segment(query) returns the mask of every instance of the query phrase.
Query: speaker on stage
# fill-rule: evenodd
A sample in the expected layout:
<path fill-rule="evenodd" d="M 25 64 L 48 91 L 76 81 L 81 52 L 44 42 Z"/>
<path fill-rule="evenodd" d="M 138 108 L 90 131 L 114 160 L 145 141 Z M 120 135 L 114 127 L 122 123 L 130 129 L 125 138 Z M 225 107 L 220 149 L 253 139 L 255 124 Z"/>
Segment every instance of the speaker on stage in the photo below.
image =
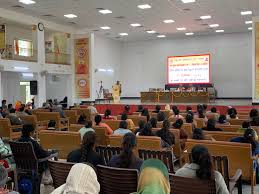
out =
<path fill-rule="evenodd" d="M 37 81 L 30 81 L 30 95 L 37 95 L 38 91 L 38 88 Z"/>

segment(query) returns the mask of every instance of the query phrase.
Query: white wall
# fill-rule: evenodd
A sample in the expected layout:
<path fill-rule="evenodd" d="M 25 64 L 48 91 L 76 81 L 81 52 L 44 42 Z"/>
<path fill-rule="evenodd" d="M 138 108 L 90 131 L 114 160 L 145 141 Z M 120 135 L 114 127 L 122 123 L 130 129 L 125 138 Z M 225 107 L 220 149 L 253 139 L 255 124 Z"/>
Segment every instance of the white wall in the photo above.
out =
<path fill-rule="evenodd" d="M 94 61 L 93 68 L 96 69 L 111 69 L 115 72 L 95 72 L 94 79 L 94 95 L 97 99 L 96 89 L 98 92 L 100 85 L 98 82 L 103 81 L 103 85 L 105 89 L 109 89 L 111 91 L 112 86 L 118 79 L 120 72 L 119 73 L 119 68 L 121 63 L 122 45 L 120 41 L 118 41 L 103 37 L 96 35 L 95 34 L 94 43 Z"/>
<path fill-rule="evenodd" d="M 252 72 L 251 68 L 252 60 L 252 38 L 251 33 L 234 33 L 232 34 L 228 34 L 211 36 L 193 37 L 182 39 L 168 39 L 148 41 L 123 43 L 121 65 L 119 72 L 119 78 L 122 82 L 122 96 L 131 97 L 140 96 L 140 91 L 146 91 L 150 88 L 163 87 L 166 83 L 166 74 L 167 56 L 173 56 L 195 54 L 211 53 L 212 63 L 211 71 L 212 81 L 218 91 L 218 97 L 252 97 Z"/>

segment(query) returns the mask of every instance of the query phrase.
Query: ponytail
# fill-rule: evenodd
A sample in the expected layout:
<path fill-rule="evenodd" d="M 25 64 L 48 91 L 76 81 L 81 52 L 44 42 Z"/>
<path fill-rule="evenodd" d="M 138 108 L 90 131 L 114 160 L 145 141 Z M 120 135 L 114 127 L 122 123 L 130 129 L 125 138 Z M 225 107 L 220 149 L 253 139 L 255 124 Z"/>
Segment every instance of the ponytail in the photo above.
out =
<path fill-rule="evenodd" d="M 88 132 L 84 134 L 86 135 L 83 136 L 83 140 L 81 148 L 81 155 L 80 162 L 87 162 L 89 152 L 92 150 L 93 150 L 94 146 L 95 146 L 96 136 L 95 132 L 91 131 Z"/>

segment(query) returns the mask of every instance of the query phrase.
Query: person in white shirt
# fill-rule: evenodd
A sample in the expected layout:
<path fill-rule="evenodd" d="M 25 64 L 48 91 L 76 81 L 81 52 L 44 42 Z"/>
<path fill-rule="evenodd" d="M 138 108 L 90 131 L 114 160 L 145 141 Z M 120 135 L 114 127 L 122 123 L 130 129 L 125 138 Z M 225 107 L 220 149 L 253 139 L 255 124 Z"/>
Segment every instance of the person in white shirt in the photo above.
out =
<path fill-rule="evenodd" d="M 94 104 L 92 101 L 89 106 L 86 108 L 89 109 L 91 112 L 91 114 L 98 114 L 98 112 L 96 108 L 95 109 Z"/>

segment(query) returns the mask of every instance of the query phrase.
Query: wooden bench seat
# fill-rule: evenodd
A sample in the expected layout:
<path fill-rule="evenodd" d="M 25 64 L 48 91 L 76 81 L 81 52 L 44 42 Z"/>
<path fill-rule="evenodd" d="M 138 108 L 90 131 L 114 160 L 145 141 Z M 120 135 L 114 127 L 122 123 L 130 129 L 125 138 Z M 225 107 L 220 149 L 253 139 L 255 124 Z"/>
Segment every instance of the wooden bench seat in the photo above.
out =
<path fill-rule="evenodd" d="M 45 121 L 54 120 L 56 123 L 56 129 L 61 130 L 68 129 L 69 127 L 69 120 L 65 118 L 61 118 L 59 113 L 57 112 L 36 112 L 35 115 L 37 116 L 37 120 L 40 121 Z"/>
<path fill-rule="evenodd" d="M 15 132 L 12 130 L 20 128 L 21 130 L 22 126 L 23 125 L 11 125 L 11 123 L 9 119 L 0 119 L 0 135 L 1 139 L 3 137 L 8 139 L 11 140 L 17 139 L 21 137 L 21 132 Z"/>
<path fill-rule="evenodd" d="M 78 115 L 76 110 L 64 110 L 64 113 L 65 117 L 69 118 L 70 125 L 71 124 L 77 124 L 78 123 L 78 119 L 80 115 Z"/>
<path fill-rule="evenodd" d="M 40 130 L 39 137 L 41 146 L 45 149 L 54 149 L 59 151 L 59 158 L 64 159 L 66 159 L 69 153 L 74 150 L 80 148 L 81 141 L 80 134 L 76 132 L 60 131 L 54 131 L 46 130 L 42 130 L 41 132 Z"/>

